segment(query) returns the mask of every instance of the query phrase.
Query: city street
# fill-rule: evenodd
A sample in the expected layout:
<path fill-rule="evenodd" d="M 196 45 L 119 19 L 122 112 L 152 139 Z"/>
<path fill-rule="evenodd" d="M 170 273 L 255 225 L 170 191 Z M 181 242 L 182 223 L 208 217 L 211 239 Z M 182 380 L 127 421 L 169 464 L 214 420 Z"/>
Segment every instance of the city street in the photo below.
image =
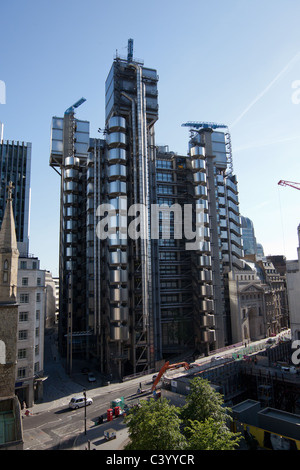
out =
<path fill-rule="evenodd" d="M 118 417 L 109 422 L 105 421 L 107 409 L 111 407 L 111 401 L 123 396 L 128 405 L 135 404 L 144 397 L 151 396 L 150 392 L 152 381 L 152 373 L 144 376 L 135 378 L 123 383 L 112 383 L 101 387 L 97 377 L 95 383 L 89 383 L 86 375 L 79 370 L 73 373 L 72 378 L 67 375 L 59 357 L 53 335 L 45 335 L 45 376 L 43 401 L 29 409 L 30 415 L 26 417 L 23 410 L 23 420 L 24 450 L 81 450 L 85 449 L 110 450 L 122 450 L 128 438 L 127 430 L 122 417 Z M 86 396 L 93 399 L 93 404 L 86 407 L 86 421 L 84 407 L 77 410 L 70 410 L 69 405 L 70 398 L 82 394 L 86 389 Z M 241 344 L 224 349 L 222 353 L 223 358 L 229 357 L 240 352 L 245 353 L 246 349 Z M 104 431 L 110 427 L 117 431 L 117 438 L 108 442 L 104 440 Z M 249 350 L 259 350 L 265 344 L 265 340 L 249 344 Z M 211 358 L 206 357 L 195 361 L 203 365 L 211 366 Z M 141 382 L 143 389 L 149 392 L 145 394 L 136 394 Z M 105 416 L 103 424 L 96 424 L 97 418 L 101 415 Z M 179 374 L 175 369 L 168 374 Z M 288 335 L 287 330 L 283 336 Z"/>
<path fill-rule="evenodd" d="M 45 334 L 45 374 L 48 378 L 44 382 L 44 394 L 42 403 L 35 404 L 29 410 L 30 414 L 26 417 L 25 410 L 22 411 L 23 419 L 24 450 L 43 450 L 84 449 L 88 447 L 88 441 L 96 441 L 89 446 L 98 450 L 122 449 L 127 438 L 127 431 L 122 417 L 114 418 L 113 422 L 104 422 L 100 425 L 94 424 L 100 415 L 106 415 L 106 411 L 111 405 L 112 400 L 124 396 L 128 404 L 136 404 L 141 397 L 136 393 L 140 383 L 150 388 L 152 374 L 123 383 L 112 383 L 106 386 L 100 386 L 96 383 L 88 383 L 86 375 L 80 372 L 74 372 L 72 379 L 67 375 L 60 361 L 53 337 Z M 86 435 L 85 430 L 84 407 L 77 410 L 71 410 L 68 405 L 72 396 L 81 395 L 86 388 L 86 395 L 93 399 L 93 404 L 86 407 Z M 117 438 L 109 442 L 104 441 L 103 433 L 106 428 L 113 428 L 117 430 Z"/>

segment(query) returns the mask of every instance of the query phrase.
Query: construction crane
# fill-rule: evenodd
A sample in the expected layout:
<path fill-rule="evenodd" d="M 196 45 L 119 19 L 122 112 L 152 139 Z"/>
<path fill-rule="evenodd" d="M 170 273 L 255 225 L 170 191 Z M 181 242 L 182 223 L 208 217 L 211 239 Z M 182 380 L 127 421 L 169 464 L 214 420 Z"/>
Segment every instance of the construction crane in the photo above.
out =
<path fill-rule="evenodd" d="M 278 185 L 285 186 L 289 186 L 294 188 L 298 190 L 300 190 L 300 183 L 288 181 L 282 180 L 281 179 L 278 183 Z"/>
<path fill-rule="evenodd" d="M 84 98 L 82 98 L 79 100 L 65 111 L 65 114 L 69 114 L 74 112 L 74 109 L 78 107 L 86 101 L 86 99 Z"/>
<path fill-rule="evenodd" d="M 186 362 L 181 362 L 169 365 L 171 364 L 167 361 L 162 367 L 159 372 L 152 386 L 151 392 L 152 391 L 153 393 L 156 388 L 156 386 L 159 382 L 162 376 L 166 370 L 172 370 L 176 369 L 180 367 L 184 367 L 185 371 L 186 370 L 190 369 L 190 365 Z"/>

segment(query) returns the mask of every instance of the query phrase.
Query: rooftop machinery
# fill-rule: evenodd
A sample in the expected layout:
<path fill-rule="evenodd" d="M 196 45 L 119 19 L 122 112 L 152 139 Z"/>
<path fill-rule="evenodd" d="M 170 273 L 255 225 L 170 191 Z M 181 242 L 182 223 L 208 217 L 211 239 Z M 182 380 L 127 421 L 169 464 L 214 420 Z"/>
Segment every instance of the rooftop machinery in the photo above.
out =
<path fill-rule="evenodd" d="M 191 132 L 193 132 L 193 130 L 208 129 L 214 129 L 212 130 L 221 129 L 227 129 L 227 132 L 224 132 L 226 149 L 228 167 L 227 172 L 228 175 L 232 175 L 233 171 L 232 147 L 231 142 L 231 137 L 228 128 L 228 126 L 224 124 L 220 124 L 212 122 L 200 122 L 190 121 L 185 123 L 184 124 L 183 122 L 182 127 L 187 127 L 191 128 Z"/>

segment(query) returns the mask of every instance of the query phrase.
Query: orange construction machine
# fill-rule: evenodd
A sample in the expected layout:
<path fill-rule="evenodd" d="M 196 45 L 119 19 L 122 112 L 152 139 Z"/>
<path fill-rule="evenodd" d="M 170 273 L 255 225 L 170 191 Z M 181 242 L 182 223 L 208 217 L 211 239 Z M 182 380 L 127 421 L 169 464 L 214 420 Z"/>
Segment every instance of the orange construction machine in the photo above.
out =
<path fill-rule="evenodd" d="M 171 370 L 176 369 L 180 367 L 184 367 L 186 371 L 187 370 L 190 369 L 190 365 L 186 362 L 182 362 L 171 364 L 170 365 L 169 361 L 165 363 L 160 370 L 152 386 L 152 387 L 151 391 L 153 392 L 156 388 L 156 386 L 159 382 L 162 376 L 165 372 L 167 370 Z"/>

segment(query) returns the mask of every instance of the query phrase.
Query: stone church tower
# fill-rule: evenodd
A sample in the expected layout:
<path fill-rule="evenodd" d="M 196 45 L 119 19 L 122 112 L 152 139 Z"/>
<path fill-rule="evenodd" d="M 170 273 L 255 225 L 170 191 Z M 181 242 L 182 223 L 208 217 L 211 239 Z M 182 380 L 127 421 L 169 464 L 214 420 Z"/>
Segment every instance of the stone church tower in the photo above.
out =
<path fill-rule="evenodd" d="M 0 232 L 0 398 L 15 396 L 16 363 L 17 359 L 17 334 L 18 319 L 17 286 L 18 260 L 19 255 L 16 236 L 14 217 L 12 203 L 12 182 L 8 187 L 8 194 L 4 216 Z"/>

